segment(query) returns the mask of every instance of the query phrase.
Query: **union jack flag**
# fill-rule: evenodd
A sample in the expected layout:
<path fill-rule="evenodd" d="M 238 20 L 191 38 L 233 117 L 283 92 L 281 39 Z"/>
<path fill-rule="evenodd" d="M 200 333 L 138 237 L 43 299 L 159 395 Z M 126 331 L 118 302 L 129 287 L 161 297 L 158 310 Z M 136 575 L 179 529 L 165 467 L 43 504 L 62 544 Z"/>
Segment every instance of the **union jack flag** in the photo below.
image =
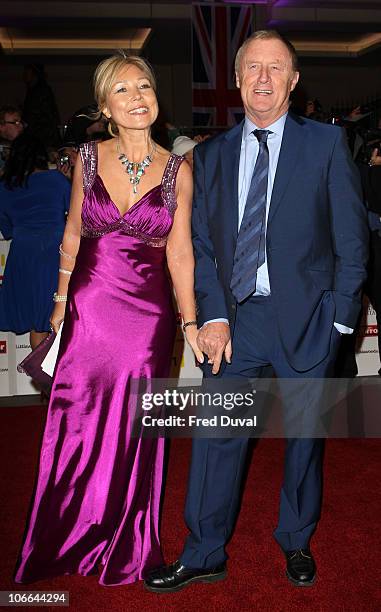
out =
<path fill-rule="evenodd" d="M 192 64 L 193 82 L 192 86 L 193 104 L 193 125 L 200 126 L 231 126 L 240 121 L 243 115 L 240 93 L 235 84 L 234 71 L 234 61 L 237 50 L 252 31 L 252 10 L 250 6 L 220 6 L 193 4 L 192 9 Z"/>

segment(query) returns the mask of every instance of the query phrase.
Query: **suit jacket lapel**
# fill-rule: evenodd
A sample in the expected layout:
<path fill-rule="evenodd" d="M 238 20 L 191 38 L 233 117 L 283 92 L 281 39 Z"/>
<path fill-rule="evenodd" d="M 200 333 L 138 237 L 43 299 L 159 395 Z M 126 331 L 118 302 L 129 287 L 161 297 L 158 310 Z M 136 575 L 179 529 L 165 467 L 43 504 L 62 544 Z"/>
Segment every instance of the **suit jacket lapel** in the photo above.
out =
<path fill-rule="evenodd" d="M 221 160 L 221 165 L 223 174 L 222 179 L 224 192 L 223 193 L 223 200 L 224 204 L 222 213 L 224 222 L 223 225 L 226 229 L 231 228 L 229 234 L 233 239 L 233 248 L 235 248 L 235 243 L 238 233 L 238 179 L 240 154 L 242 137 L 243 121 L 240 124 L 225 134 L 225 138 L 220 150 Z"/>
<path fill-rule="evenodd" d="M 273 188 L 268 219 L 268 224 L 270 224 L 279 206 L 284 193 L 290 180 L 301 150 L 301 145 L 303 141 L 303 119 L 289 112 L 286 121 L 282 141 L 277 167 Z"/>

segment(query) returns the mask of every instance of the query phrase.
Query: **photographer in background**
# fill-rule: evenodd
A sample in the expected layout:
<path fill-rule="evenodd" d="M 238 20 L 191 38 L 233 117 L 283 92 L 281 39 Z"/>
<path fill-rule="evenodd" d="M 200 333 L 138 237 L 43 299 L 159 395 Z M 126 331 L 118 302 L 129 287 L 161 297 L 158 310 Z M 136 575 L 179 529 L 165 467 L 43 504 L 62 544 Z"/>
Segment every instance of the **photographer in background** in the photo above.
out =
<path fill-rule="evenodd" d="M 57 168 L 71 183 L 73 178 L 74 169 L 78 154 L 78 147 L 71 143 L 66 143 L 57 151 L 56 166 Z"/>
<path fill-rule="evenodd" d="M 96 105 L 87 105 L 78 110 L 74 114 L 69 120 L 64 133 L 64 142 L 62 147 L 58 149 L 58 154 L 56 160 L 57 169 L 71 181 L 78 153 L 79 147 L 82 143 L 93 141 L 99 142 L 110 139 L 110 136 L 107 131 L 107 123 L 104 118 L 93 118 L 97 111 Z"/>
<path fill-rule="evenodd" d="M 95 118 L 98 112 L 96 105 L 92 104 L 79 108 L 69 120 L 64 135 L 64 142 L 73 144 L 78 147 L 83 143 L 91 141 L 95 141 L 99 142 L 107 140 L 111 137 L 108 133 L 107 128 L 107 123 L 103 117 L 99 118 Z"/>

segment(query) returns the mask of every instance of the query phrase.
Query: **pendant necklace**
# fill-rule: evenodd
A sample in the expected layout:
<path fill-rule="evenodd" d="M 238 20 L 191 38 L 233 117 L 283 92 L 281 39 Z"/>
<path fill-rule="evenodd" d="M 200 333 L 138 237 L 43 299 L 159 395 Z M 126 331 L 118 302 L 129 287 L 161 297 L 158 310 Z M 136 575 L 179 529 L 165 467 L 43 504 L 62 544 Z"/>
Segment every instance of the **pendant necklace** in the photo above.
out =
<path fill-rule="evenodd" d="M 145 173 L 146 168 L 152 163 L 155 150 L 155 145 L 153 144 L 151 152 L 140 162 L 133 162 L 129 160 L 125 154 L 120 151 L 120 141 L 118 136 L 117 141 L 117 148 L 118 158 L 124 167 L 126 172 L 129 176 L 129 180 L 133 187 L 133 193 L 137 195 L 137 188 L 142 177 Z"/>

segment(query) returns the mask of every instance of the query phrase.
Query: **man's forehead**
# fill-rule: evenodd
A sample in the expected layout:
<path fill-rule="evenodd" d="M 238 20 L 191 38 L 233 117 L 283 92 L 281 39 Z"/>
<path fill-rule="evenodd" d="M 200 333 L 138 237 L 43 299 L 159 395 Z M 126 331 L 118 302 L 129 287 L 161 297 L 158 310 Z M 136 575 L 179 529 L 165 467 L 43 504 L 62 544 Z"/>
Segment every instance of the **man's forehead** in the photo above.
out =
<path fill-rule="evenodd" d="M 13 113 L 5 113 L 4 119 L 5 118 L 6 120 L 13 119 L 19 119 L 20 117 L 20 113 L 16 112 L 11 112 Z"/>
<path fill-rule="evenodd" d="M 254 40 L 246 47 L 244 58 L 246 62 L 255 59 L 260 59 L 264 54 L 268 60 L 270 56 L 273 61 L 284 62 L 286 61 L 291 62 L 291 57 L 288 49 L 282 42 L 276 39 L 257 39 L 259 40 Z"/>

